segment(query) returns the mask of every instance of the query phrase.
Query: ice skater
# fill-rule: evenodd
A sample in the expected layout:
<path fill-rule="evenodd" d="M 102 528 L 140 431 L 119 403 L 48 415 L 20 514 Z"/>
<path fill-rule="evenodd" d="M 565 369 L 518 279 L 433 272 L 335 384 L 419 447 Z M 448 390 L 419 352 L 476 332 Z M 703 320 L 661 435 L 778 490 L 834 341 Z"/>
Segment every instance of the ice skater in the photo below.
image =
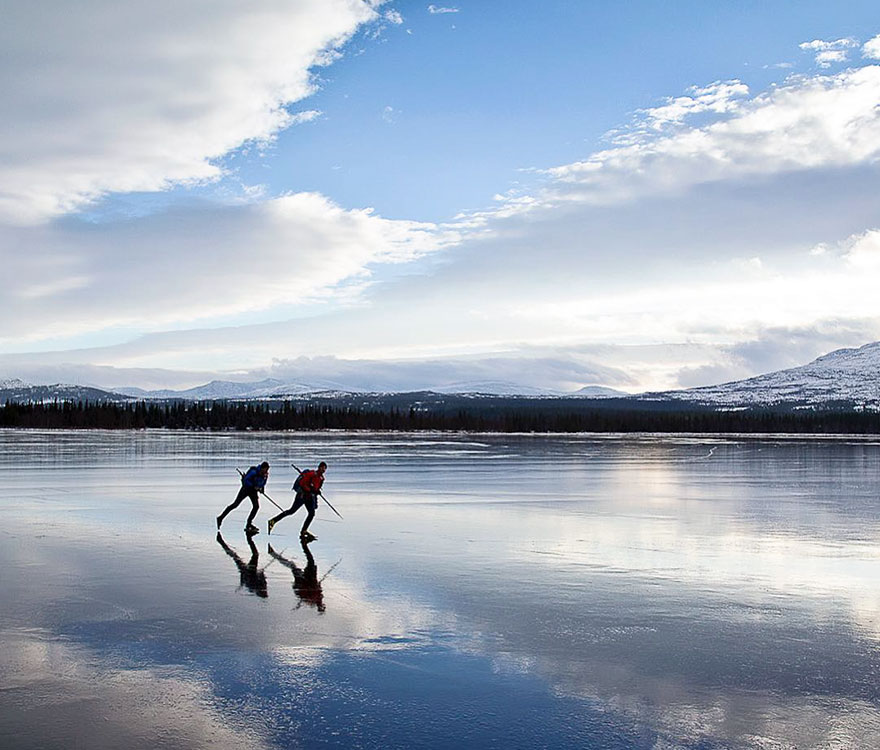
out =
<path fill-rule="evenodd" d="M 307 541 L 311 541 L 317 538 L 308 531 L 317 509 L 318 498 L 324 479 L 324 474 L 327 468 L 327 464 L 321 460 L 316 470 L 304 470 L 297 478 L 292 489 L 297 490 L 292 507 L 268 520 L 268 533 L 270 534 L 278 521 L 296 512 L 300 507 L 305 506 L 307 510 L 307 515 L 300 532 L 300 539 Z"/>
<path fill-rule="evenodd" d="M 252 509 L 247 519 L 245 531 L 249 536 L 260 532 L 252 522 L 259 509 L 259 501 L 258 494 L 263 492 L 268 478 L 270 464 L 265 460 L 258 466 L 251 466 L 246 473 L 242 474 L 241 487 L 235 499 L 216 519 L 218 531 L 225 517 L 243 501 L 246 496 L 251 499 Z"/>

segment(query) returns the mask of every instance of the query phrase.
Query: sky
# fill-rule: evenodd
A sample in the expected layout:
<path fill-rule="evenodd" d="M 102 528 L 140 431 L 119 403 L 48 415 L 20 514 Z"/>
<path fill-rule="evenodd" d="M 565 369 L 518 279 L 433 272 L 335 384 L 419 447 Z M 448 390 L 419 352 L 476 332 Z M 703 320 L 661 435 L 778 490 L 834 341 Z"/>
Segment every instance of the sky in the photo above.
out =
<path fill-rule="evenodd" d="M 102 387 L 187 388 L 215 378 L 313 383 L 396 391 L 499 380 L 560 393 L 598 385 L 634 392 L 714 384 L 805 363 L 826 352 L 880 340 L 877 292 L 880 270 L 880 27 L 874 2 L 586 2 L 428 3 L 333 0 L 142 2 L 9 0 L 0 25 L 0 261 L 0 376 L 36 383 L 72 382 Z"/>

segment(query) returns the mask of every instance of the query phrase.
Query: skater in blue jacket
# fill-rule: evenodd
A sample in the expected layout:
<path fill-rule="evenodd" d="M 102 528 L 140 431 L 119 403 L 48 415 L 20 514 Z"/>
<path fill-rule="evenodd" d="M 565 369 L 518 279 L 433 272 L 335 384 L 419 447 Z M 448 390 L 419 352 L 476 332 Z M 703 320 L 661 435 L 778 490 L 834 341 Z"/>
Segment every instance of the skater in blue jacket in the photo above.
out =
<path fill-rule="evenodd" d="M 252 522 L 259 509 L 259 503 L 258 494 L 263 492 L 268 478 L 269 470 L 269 463 L 265 461 L 258 466 L 251 466 L 246 473 L 242 473 L 241 487 L 235 499 L 216 519 L 218 531 L 225 517 L 233 510 L 247 497 L 251 500 L 252 509 L 246 521 L 245 531 L 249 536 L 260 532 Z"/>

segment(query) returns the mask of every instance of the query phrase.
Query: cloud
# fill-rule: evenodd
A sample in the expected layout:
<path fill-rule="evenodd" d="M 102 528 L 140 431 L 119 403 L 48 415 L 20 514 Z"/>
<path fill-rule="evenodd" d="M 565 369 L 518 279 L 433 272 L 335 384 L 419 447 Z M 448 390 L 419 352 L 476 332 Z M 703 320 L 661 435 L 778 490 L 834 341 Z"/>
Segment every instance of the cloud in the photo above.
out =
<path fill-rule="evenodd" d="M 555 181 L 543 195 L 543 204 L 571 199 L 606 204 L 646 194 L 668 192 L 701 183 L 824 168 L 876 163 L 880 154 L 880 66 L 865 66 L 835 75 L 799 78 L 747 100 L 743 98 L 744 88 L 735 82 L 710 88 L 645 111 L 624 138 L 617 134 L 619 145 L 596 153 L 586 160 L 548 169 L 545 173 Z M 708 111 L 724 115 L 705 125 L 690 126 L 690 115 Z"/>
<path fill-rule="evenodd" d="M 724 114 L 735 111 L 738 101 L 747 96 L 749 92 L 748 86 L 739 81 L 716 82 L 704 87 L 692 87 L 686 96 L 668 98 L 664 105 L 639 111 L 641 127 L 655 132 L 671 125 L 681 123 L 688 117 L 701 113 Z"/>
<path fill-rule="evenodd" d="M 865 43 L 862 47 L 862 54 L 864 58 L 880 60 L 880 35 L 877 35 Z"/>
<path fill-rule="evenodd" d="M 845 250 L 844 258 L 849 265 L 858 270 L 866 272 L 880 272 L 880 229 L 871 229 L 842 243 Z"/>
<path fill-rule="evenodd" d="M 331 296 L 345 295 L 350 288 L 369 282 L 371 264 L 399 264 L 435 251 L 458 237 L 431 224 L 383 219 L 368 209 L 348 211 L 315 193 L 299 193 L 260 203 L 236 206 L 197 206 L 129 221 L 90 225 L 72 221 L 38 227 L 0 227 L 0 244 L 15 250 L 6 261 L 6 273 L 0 281 L 0 296 L 13 302 L 0 308 L 0 339 L 8 348 L 12 341 L 73 334 L 121 326 L 153 328 L 277 306 L 297 306 Z"/>
<path fill-rule="evenodd" d="M 427 9 L 430 14 L 443 14 L 458 13 L 459 9 L 456 7 L 446 7 L 430 4 Z"/>
<path fill-rule="evenodd" d="M 875 300 L 879 269 L 875 266 L 876 186 L 880 170 L 880 66 L 869 65 L 832 75 L 799 76 L 754 95 L 739 81 L 710 82 L 639 113 L 628 129 L 612 134 L 611 145 L 584 160 L 543 171 L 541 187 L 500 194 L 490 209 L 462 214 L 446 224 L 390 221 L 367 211 L 348 211 L 313 193 L 243 206 L 188 206 L 143 219 L 93 225 L 67 220 L 36 227 L 0 229 L 1 245 L 15 250 L 0 289 L 19 309 L 0 311 L 5 350 L 23 349 L 28 340 L 129 326 L 139 332 L 203 325 L 214 329 L 147 335 L 121 346 L 92 351 L 93 362 L 115 366 L 257 371 L 274 361 L 333 355 L 356 362 L 498 357 L 500 371 L 513 372 L 507 358 L 546 359 L 547 383 L 583 383 L 590 367 L 608 385 L 654 389 L 757 374 L 758 361 L 734 354 L 731 346 L 760 339 L 764 331 L 804 329 L 815 347 L 863 343 L 835 323 L 844 320 L 865 337 L 880 337 Z M 566 380 L 549 363 L 569 358 L 582 369 Z M 618 353 L 653 345 L 667 353 L 643 360 Z M 580 355 L 582 346 L 610 347 L 593 357 Z M 322 307 L 301 308 L 320 299 L 332 301 Z"/>
<path fill-rule="evenodd" d="M 308 110 L 299 112 L 290 115 L 290 120 L 291 124 L 297 124 L 311 122 L 321 117 L 323 113 L 318 110 Z"/>
<path fill-rule="evenodd" d="M 858 42 L 854 39 L 850 38 L 844 38 L 832 41 L 814 40 L 810 42 L 801 43 L 799 46 L 802 50 L 815 52 L 815 60 L 818 66 L 822 68 L 827 68 L 836 63 L 845 62 L 848 58 L 847 50 L 858 46 Z"/>
<path fill-rule="evenodd" d="M 0 70 L 0 92 L 6 113 L 0 122 L 0 219 L 27 224 L 77 210 L 109 192 L 160 191 L 173 185 L 217 179 L 224 173 L 220 158 L 245 143 L 270 139 L 281 129 L 313 117 L 312 113 L 289 114 L 285 108 L 315 91 L 311 69 L 331 63 L 358 27 L 377 18 L 375 3 L 356 0 L 266 0 L 258 8 L 229 0 L 177 3 L 165 0 L 119 4 L 103 0 L 73 6 L 63 2 L 36 3 L 17 0 L 6 4 L 0 37 L 5 63 Z"/>

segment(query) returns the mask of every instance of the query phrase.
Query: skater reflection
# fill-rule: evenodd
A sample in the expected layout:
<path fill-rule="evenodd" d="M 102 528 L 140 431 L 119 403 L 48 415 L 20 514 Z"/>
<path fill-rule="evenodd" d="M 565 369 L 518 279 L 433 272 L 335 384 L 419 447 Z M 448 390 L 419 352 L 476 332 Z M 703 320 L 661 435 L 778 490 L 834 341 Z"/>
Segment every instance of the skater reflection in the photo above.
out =
<path fill-rule="evenodd" d="M 259 553 L 250 534 L 246 538 L 252 553 L 250 559 L 246 562 L 231 548 L 226 544 L 220 532 L 218 532 L 216 538 L 218 542 L 224 550 L 235 562 L 240 574 L 240 586 L 244 586 L 252 593 L 259 597 L 268 598 L 267 582 L 264 570 L 258 568 Z"/>
<path fill-rule="evenodd" d="M 268 552 L 276 560 L 287 567 L 292 571 L 294 579 L 292 586 L 294 591 L 299 599 L 297 610 L 304 603 L 317 608 L 319 613 L 324 613 L 325 609 L 321 580 L 318 579 L 317 568 L 314 558 L 310 551 L 306 540 L 301 540 L 301 545 L 307 561 L 305 569 L 298 567 L 295 563 L 279 554 L 269 544 Z"/>

